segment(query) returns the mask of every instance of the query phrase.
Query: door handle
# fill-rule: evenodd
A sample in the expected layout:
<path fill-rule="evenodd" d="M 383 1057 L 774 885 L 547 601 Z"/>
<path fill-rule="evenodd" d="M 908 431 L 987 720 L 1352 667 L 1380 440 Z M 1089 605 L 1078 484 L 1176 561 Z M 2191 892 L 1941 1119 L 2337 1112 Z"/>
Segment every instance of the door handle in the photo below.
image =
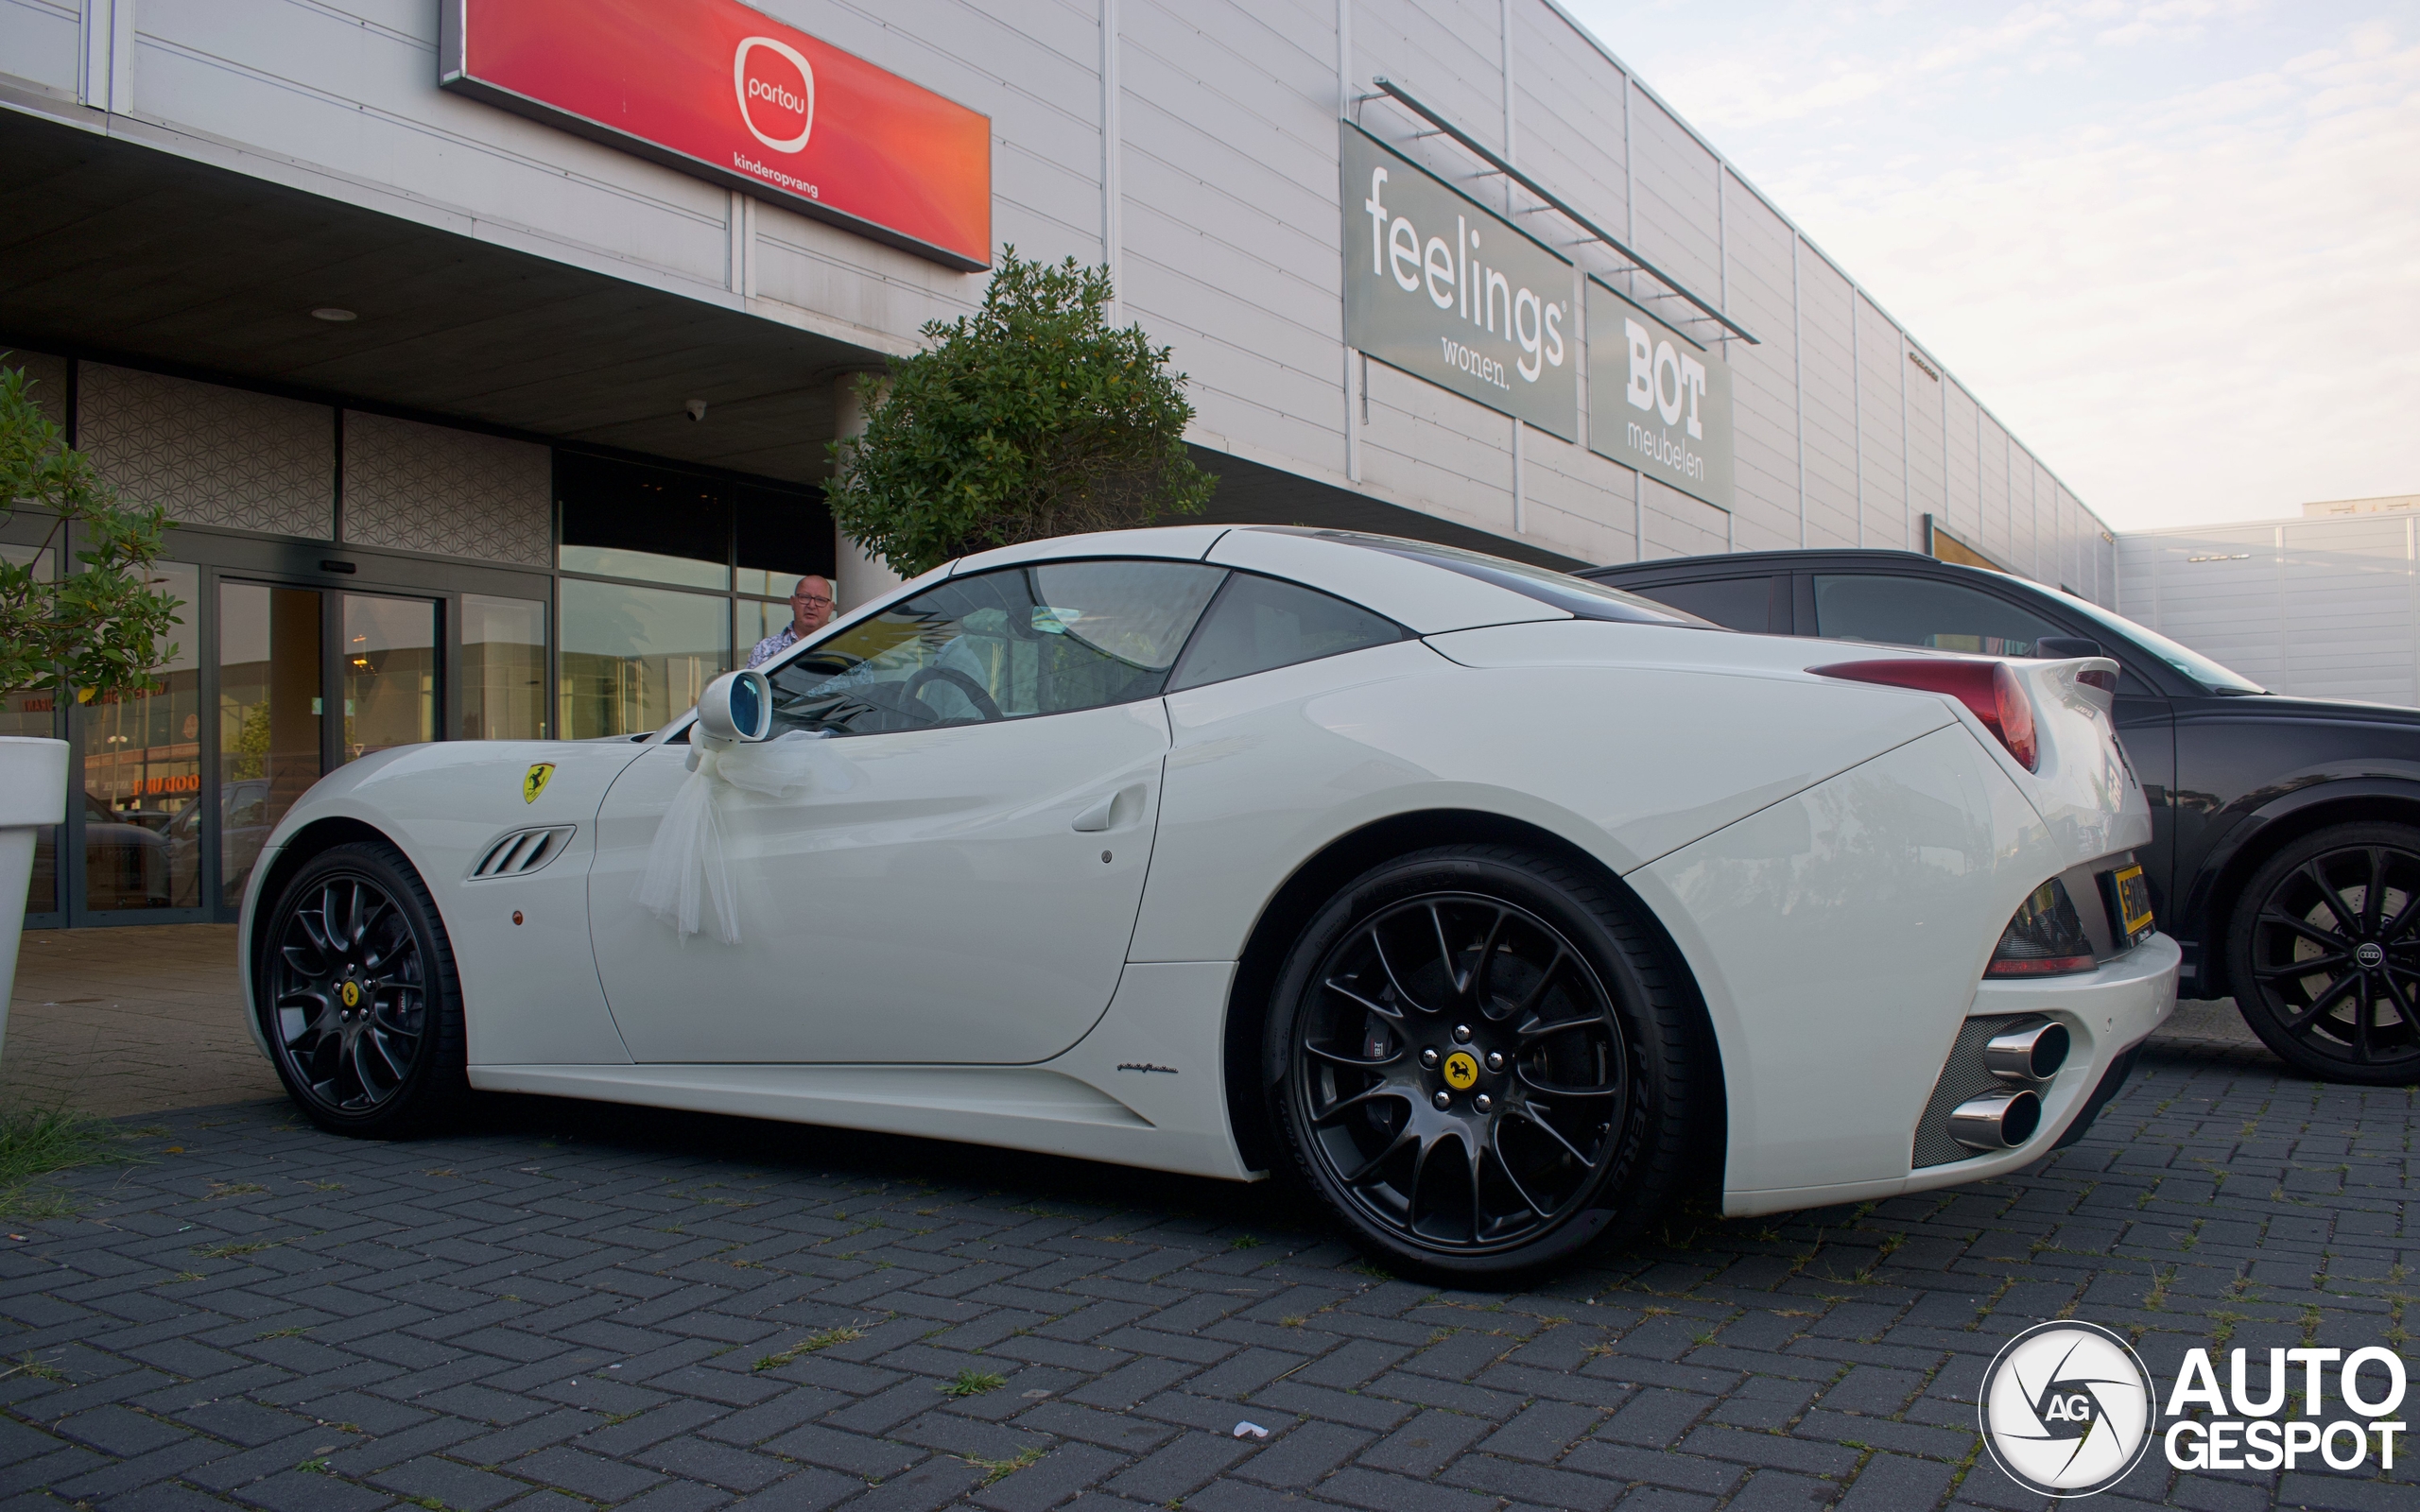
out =
<path fill-rule="evenodd" d="M 1131 824 L 1140 817 L 1147 793 L 1146 784 L 1135 783 L 1098 801 L 1077 816 L 1070 827 L 1077 833 L 1098 833 Z"/>

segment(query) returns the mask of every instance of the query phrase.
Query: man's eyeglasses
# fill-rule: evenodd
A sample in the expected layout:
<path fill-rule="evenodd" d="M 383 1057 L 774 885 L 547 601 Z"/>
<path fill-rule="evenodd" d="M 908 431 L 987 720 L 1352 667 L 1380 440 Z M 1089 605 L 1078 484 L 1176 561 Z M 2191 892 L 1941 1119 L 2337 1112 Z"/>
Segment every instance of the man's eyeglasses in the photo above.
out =
<path fill-rule="evenodd" d="M 791 597 L 791 602 L 814 605 L 829 606 L 834 602 L 830 596 L 794 593 Z"/>

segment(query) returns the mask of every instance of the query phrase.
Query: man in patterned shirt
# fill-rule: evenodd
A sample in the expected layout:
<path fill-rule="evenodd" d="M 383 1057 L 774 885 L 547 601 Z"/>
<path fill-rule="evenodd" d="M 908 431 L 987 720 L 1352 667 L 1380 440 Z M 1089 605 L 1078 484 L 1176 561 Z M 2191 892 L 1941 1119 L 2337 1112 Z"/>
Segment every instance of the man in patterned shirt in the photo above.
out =
<path fill-rule="evenodd" d="M 818 575 L 801 577 L 794 588 L 789 600 L 793 612 L 792 623 L 782 631 L 757 642 L 746 664 L 752 668 L 757 666 L 821 628 L 829 622 L 834 609 L 833 591 L 829 580 Z"/>

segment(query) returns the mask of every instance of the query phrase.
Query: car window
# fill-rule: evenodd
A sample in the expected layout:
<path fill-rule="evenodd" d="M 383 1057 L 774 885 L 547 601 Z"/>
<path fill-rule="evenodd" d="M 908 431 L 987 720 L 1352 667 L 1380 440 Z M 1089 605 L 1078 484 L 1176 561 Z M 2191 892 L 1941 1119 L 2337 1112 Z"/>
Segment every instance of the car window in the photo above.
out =
<path fill-rule="evenodd" d="M 2177 672 L 2211 692 L 2240 695 L 2265 694 L 2268 690 L 2220 663 L 2135 622 L 2079 596 L 2059 590 L 2059 595 L 2070 608 L 2122 636 L 2128 637 Z"/>
<path fill-rule="evenodd" d="M 1188 635 L 1225 576 L 1225 569 L 1174 561 L 1089 560 L 1016 567 L 953 579 L 815 644 L 768 674 L 775 695 L 775 729 L 865 734 L 1067 713 L 1158 696 Z"/>
<path fill-rule="evenodd" d="M 1631 592 L 1735 630 L 1764 634 L 1772 627 L 1772 576 L 1763 575 L 1748 577 L 1707 578 L 1631 588 Z"/>
<path fill-rule="evenodd" d="M 1300 585 L 1246 573 L 1233 573 L 1184 651 L 1167 690 L 1173 692 L 1405 639 L 1409 633 L 1383 616 L 1337 597 Z"/>
<path fill-rule="evenodd" d="M 1899 575 L 1817 575 L 1813 577 L 1818 636 L 2010 657 L 2030 657 L 2038 639 L 2070 632 L 2002 598 L 1964 585 Z"/>

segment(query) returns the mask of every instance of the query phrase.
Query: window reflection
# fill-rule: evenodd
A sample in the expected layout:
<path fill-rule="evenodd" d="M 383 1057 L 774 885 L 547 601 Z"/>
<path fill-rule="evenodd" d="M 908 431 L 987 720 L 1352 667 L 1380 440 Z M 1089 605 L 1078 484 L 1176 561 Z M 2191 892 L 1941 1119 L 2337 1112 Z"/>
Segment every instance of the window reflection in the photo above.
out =
<path fill-rule="evenodd" d="M 270 830 L 321 773 L 321 673 L 320 596 L 316 591 L 224 582 L 220 589 L 220 672 L 219 694 L 220 793 L 223 902 L 239 905 L 246 882 Z"/>
<path fill-rule="evenodd" d="M 54 694 L 47 692 L 9 693 L 0 703 L 0 735 L 58 739 L 60 733 Z M 50 914 L 60 908 L 58 876 L 57 826 L 45 826 L 37 831 L 35 851 L 26 910 L 29 914 Z M 0 543 L 0 559 L 33 566 L 37 577 L 49 577 L 55 558 L 49 550 Z"/>
<path fill-rule="evenodd" d="M 708 681 L 731 665 L 731 622 L 729 599 L 568 578 L 562 580 L 562 730 L 568 739 L 620 735 L 649 731 L 694 704 Z"/>
<path fill-rule="evenodd" d="M 433 740 L 436 732 L 436 606 L 432 601 L 348 593 L 343 596 L 343 643 L 339 651 L 343 704 L 343 760 L 350 761 L 394 747 Z"/>
<path fill-rule="evenodd" d="M 200 788 L 198 568 L 182 564 L 158 563 L 151 587 L 180 601 L 173 639 L 178 651 L 159 671 L 160 691 L 147 694 L 104 694 L 79 707 L 83 760 L 84 905 L 96 912 L 201 906 L 199 828 L 187 817 L 198 806 Z"/>
<path fill-rule="evenodd" d="M 460 598 L 461 634 L 462 739 L 545 739 L 545 605 L 536 601 L 466 593 Z"/>

